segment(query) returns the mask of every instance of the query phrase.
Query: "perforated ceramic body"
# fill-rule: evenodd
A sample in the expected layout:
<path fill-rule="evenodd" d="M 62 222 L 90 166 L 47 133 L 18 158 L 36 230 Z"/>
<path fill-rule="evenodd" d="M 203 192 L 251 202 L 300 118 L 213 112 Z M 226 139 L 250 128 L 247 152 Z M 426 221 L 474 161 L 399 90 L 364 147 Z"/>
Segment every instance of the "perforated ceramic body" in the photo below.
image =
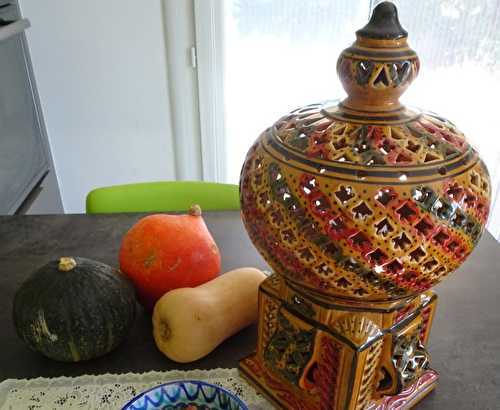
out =
<path fill-rule="evenodd" d="M 310 105 L 285 116 L 263 133 L 250 150 L 242 170 L 240 190 L 244 224 L 254 244 L 274 270 L 296 284 L 330 295 L 363 300 L 389 300 L 419 293 L 435 285 L 461 264 L 473 249 L 480 237 L 488 215 L 490 195 L 490 185 L 487 171 L 477 154 L 453 124 L 435 115 L 417 113 L 412 119 L 376 125 L 366 121 L 352 122 L 332 115 L 338 107 L 335 103 Z"/>
<path fill-rule="evenodd" d="M 450 122 L 438 115 L 404 107 L 399 101 L 400 96 L 417 76 L 420 66 L 417 54 L 408 46 L 407 36 L 390 4 L 379 9 L 378 16 L 357 33 L 357 41 L 338 56 L 337 72 L 348 97 L 343 101 L 308 105 L 284 116 L 262 134 L 250 150 L 242 170 L 240 187 L 243 219 L 252 241 L 275 271 L 295 283 L 327 295 L 364 300 L 391 300 L 420 293 L 435 285 L 462 263 L 479 240 L 488 216 L 490 197 L 490 184 L 487 170 L 461 132 Z"/>
<path fill-rule="evenodd" d="M 357 32 L 357 41 L 338 56 L 337 72 L 348 97 L 343 101 L 308 105 L 284 116 L 262 134 L 250 150 L 242 170 L 240 188 L 243 219 L 252 241 L 274 270 L 294 283 L 327 295 L 368 301 L 391 300 L 418 294 L 435 285 L 462 263 L 478 242 L 488 216 L 490 197 L 490 184 L 487 170 L 462 133 L 450 122 L 438 115 L 404 107 L 399 101 L 400 96 L 417 76 L 420 66 L 418 56 L 408 45 L 406 32 L 399 23 L 394 7 L 389 3 L 382 5 L 367 26 Z"/>

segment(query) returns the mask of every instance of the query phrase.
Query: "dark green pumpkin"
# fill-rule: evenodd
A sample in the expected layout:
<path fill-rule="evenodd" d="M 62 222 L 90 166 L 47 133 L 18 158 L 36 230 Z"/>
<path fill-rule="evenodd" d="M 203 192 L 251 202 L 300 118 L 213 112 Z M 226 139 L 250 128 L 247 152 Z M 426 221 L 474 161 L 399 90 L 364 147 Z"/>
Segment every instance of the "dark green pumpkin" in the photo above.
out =
<path fill-rule="evenodd" d="M 128 280 L 117 270 L 105 264 L 88 259 L 87 258 L 64 258 L 48 263 L 33 274 L 21 285 L 14 298 L 13 319 L 18 335 L 30 348 L 43 354 L 51 359 L 68 362 L 76 362 L 90 359 L 106 354 L 115 348 L 126 336 L 134 321 L 136 313 L 135 291 Z"/>

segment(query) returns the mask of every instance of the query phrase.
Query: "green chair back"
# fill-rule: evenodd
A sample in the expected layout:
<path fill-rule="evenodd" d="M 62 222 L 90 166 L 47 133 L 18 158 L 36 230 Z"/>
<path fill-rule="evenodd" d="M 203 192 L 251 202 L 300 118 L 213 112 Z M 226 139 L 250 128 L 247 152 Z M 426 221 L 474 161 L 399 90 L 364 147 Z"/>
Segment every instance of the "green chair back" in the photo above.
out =
<path fill-rule="evenodd" d="M 140 183 L 105 187 L 92 190 L 86 197 L 86 210 L 87 214 L 108 213 L 147 212 L 163 212 L 186 211 L 194 204 L 198 204 L 204 211 L 215 210 L 240 210 L 238 185 L 193 181 L 172 181 L 170 182 L 162 182 Z"/>

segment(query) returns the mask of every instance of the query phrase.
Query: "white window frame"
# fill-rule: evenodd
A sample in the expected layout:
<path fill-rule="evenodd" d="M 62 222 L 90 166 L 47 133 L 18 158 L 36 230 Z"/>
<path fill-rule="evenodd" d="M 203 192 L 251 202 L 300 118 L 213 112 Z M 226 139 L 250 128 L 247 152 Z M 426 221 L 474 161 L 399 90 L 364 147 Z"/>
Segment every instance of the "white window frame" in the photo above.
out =
<path fill-rule="evenodd" d="M 198 88 L 199 108 L 200 130 L 203 166 L 203 178 L 210 181 L 221 182 L 226 182 L 227 177 L 226 156 L 226 139 L 224 99 L 224 4 L 224 0 L 194 0 L 194 8 L 196 39 L 198 75 Z"/>
<path fill-rule="evenodd" d="M 167 71 L 172 126 L 175 155 L 175 162 L 176 178 L 180 180 L 198 180 L 205 179 L 203 167 L 202 149 L 200 135 L 200 115 L 198 95 L 198 78 L 195 55 L 196 45 L 194 10 L 193 0 L 162 0 L 166 53 L 168 72 Z"/>
<path fill-rule="evenodd" d="M 176 169 L 177 179 L 194 179 L 217 182 L 226 182 L 226 147 L 224 113 L 224 54 L 223 50 L 224 40 L 224 0 L 162 0 L 165 30 L 165 42 L 167 51 L 170 104 L 176 157 Z"/>

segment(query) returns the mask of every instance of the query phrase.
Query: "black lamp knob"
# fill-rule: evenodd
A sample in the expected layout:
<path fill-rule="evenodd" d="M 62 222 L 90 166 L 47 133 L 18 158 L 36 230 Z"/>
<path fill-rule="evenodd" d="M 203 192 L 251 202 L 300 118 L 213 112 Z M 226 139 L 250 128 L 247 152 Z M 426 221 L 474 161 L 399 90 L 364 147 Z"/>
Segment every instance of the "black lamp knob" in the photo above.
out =
<path fill-rule="evenodd" d="M 364 37 L 376 39 L 397 39 L 407 37 L 408 33 L 401 25 L 399 21 L 397 7 L 391 2 L 386 2 L 381 3 L 375 7 L 370 20 L 366 26 L 356 32 L 357 35 Z"/>

